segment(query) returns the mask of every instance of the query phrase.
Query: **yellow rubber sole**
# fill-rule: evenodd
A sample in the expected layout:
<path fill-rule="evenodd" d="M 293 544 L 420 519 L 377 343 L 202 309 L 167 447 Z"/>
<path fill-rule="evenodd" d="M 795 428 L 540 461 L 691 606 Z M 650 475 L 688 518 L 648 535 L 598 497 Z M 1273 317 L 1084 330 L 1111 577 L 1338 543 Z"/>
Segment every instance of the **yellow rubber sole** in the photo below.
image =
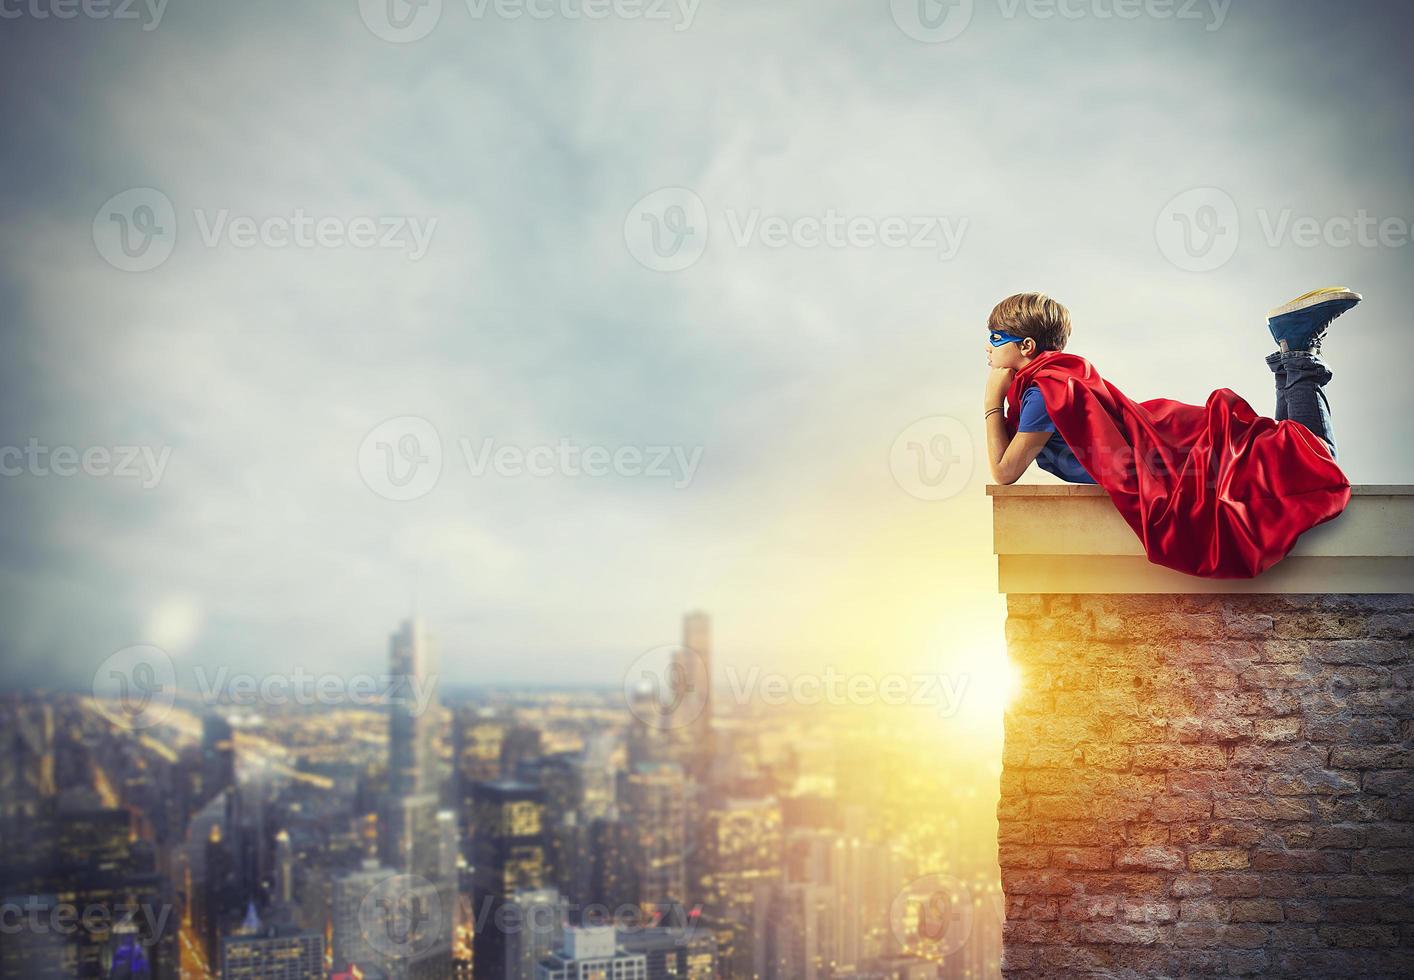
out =
<path fill-rule="evenodd" d="M 1361 295 L 1345 287 L 1326 287 L 1305 294 L 1289 302 L 1270 311 L 1267 315 L 1268 319 L 1311 307 L 1334 300 L 1349 299 L 1359 302 L 1363 299 Z"/>

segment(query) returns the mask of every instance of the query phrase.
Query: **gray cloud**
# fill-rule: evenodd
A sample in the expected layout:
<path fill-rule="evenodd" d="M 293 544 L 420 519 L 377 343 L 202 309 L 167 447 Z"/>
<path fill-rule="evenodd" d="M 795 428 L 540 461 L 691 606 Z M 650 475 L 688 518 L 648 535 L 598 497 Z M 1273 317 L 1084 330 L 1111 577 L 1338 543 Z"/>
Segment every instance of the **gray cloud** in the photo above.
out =
<path fill-rule="evenodd" d="M 183 656 L 250 669 L 376 667 L 388 629 L 416 597 L 441 636 L 455 680 L 609 680 L 640 651 L 673 640 L 677 611 L 702 604 L 719 614 L 722 645 L 752 656 L 807 659 L 836 648 L 906 657 L 939 622 L 986 602 L 993 582 L 980 469 L 961 497 L 924 507 L 895 487 L 886 462 L 894 435 L 919 416 L 952 414 L 974 426 L 984 368 L 978 327 L 995 300 L 1018 289 L 1045 288 L 1073 306 L 1077 350 L 1134 396 L 1200 400 L 1225 385 L 1270 412 L 1263 310 L 1312 286 L 1346 282 L 1369 297 L 1332 343 L 1341 462 L 1357 483 L 1411 480 L 1410 397 L 1384 367 L 1414 299 L 1407 249 L 1265 247 L 1255 211 L 1413 218 L 1406 4 L 1365 4 L 1332 17 L 1319 3 L 1237 3 L 1219 31 L 1180 21 L 1004 17 L 1005 6 L 980 2 L 969 31 L 944 45 L 919 44 L 897 28 L 886 4 L 705 2 L 690 31 L 658 24 L 474 20 L 449 1 L 438 29 L 415 45 L 386 44 L 366 30 L 354 5 L 172 5 L 155 31 L 109 22 L 13 20 L 0 33 L 7 236 L 0 248 L 0 402 L 5 410 L 0 444 L 169 445 L 173 461 L 154 491 L 112 479 L 1 479 L 4 654 L 12 683 L 80 683 L 110 651 L 148 639 L 172 605 L 201 611 Z M 358 478 L 357 447 L 375 423 L 401 414 L 428 418 L 445 440 L 704 447 L 701 473 L 685 491 L 647 480 L 475 479 L 450 455 L 438 489 L 410 504 L 381 500 Z M 194 214 L 406 215 L 438 221 L 425 259 L 385 250 L 205 247 Z M 921 250 L 735 247 L 724 215 L 941 215 L 969 222 L 956 259 Z M 1225 189 L 1244 213 L 1243 246 L 1223 269 L 1198 275 L 1170 265 L 1154 243 L 1155 216 L 1176 193 L 1207 184 Z M 713 216 L 713 237 L 699 263 L 672 275 L 643 268 L 624 245 L 624 217 L 642 196 L 663 186 L 692 187 Z M 161 189 L 177 207 L 178 242 L 168 262 L 148 273 L 121 273 L 97 255 L 90 225 L 109 196 L 140 185 Z"/>

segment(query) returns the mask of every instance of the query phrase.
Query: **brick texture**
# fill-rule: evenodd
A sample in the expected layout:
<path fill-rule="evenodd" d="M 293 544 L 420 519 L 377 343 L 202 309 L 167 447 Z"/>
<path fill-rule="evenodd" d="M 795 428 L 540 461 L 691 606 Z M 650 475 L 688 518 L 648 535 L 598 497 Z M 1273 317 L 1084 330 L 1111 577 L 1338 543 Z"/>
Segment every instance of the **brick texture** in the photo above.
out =
<path fill-rule="evenodd" d="M 1414 976 L 1414 595 L 1014 595 L 1008 597 L 1007 639 L 1010 653 L 1024 677 L 1023 691 L 1008 710 L 999 816 L 1002 877 L 1007 906 L 1002 974 L 1009 980 L 1219 976 L 1331 978 Z"/>

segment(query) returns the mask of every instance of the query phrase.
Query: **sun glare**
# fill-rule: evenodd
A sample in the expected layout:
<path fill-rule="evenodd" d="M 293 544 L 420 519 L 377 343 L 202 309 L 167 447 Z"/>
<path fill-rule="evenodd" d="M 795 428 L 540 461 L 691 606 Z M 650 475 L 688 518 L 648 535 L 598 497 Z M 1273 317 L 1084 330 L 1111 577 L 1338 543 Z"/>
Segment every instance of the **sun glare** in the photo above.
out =
<path fill-rule="evenodd" d="M 1009 656 L 1002 636 L 992 636 L 982 629 L 968 633 L 947 635 L 947 631 L 939 629 L 933 645 L 940 668 L 952 677 L 958 715 L 1000 727 L 1006 709 L 1022 690 L 1024 681 L 1021 671 Z"/>
<path fill-rule="evenodd" d="M 1004 647 L 1000 646 L 981 650 L 972 672 L 979 708 L 987 713 L 1000 716 L 1021 691 L 1022 679 L 1020 671 L 1007 654 Z"/>

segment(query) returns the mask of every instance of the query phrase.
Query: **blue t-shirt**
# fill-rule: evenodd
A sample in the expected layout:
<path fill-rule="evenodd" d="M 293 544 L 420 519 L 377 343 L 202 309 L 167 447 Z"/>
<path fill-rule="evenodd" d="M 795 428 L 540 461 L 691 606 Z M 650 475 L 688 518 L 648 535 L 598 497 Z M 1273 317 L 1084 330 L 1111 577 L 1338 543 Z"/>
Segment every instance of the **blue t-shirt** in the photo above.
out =
<path fill-rule="evenodd" d="M 1096 482 L 1079 462 L 1073 452 L 1058 431 L 1050 417 L 1043 397 L 1038 387 L 1031 385 L 1023 394 L 1021 400 L 1018 432 L 1049 432 L 1053 434 L 1036 458 L 1037 464 L 1044 470 L 1069 483 L 1092 484 Z"/>

